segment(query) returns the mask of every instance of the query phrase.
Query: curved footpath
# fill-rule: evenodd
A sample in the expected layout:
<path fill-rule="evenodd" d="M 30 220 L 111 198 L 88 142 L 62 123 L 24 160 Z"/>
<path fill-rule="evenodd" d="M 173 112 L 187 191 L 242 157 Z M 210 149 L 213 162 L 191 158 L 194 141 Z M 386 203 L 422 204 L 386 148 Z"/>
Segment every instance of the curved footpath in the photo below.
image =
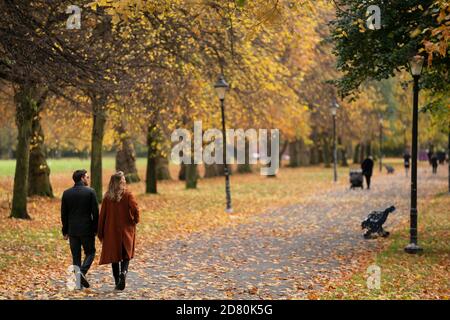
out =
<path fill-rule="evenodd" d="M 193 233 L 186 238 L 163 242 L 140 251 L 139 256 L 131 262 L 125 292 L 113 292 L 110 266 L 95 267 L 88 275 L 95 298 L 112 299 L 296 299 L 307 299 L 306 292 L 311 289 L 319 289 L 320 284 L 353 268 L 357 263 L 356 259 L 362 252 L 373 251 L 382 240 L 363 240 L 360 224 L 370 211 L 394 205 L 398 208 L 388 219 L 385 228 L 392 231 L 401 221 L 407 222 L 409 218 L 410 179 L 405 177 L 403 171 L 393 175 L 374 176 L 372 190 L 352 190 L 341 187 L 336 187 L 292 205 L 251 217 L 248 223 L 216 230 L 206 233 Z M 432 177 L 430 170 L 420 169 L 419 174 L 419 204 L 425 199 L 445 190 L 447 181 L 446 170 L 440 170 L 439 175 Z"/>

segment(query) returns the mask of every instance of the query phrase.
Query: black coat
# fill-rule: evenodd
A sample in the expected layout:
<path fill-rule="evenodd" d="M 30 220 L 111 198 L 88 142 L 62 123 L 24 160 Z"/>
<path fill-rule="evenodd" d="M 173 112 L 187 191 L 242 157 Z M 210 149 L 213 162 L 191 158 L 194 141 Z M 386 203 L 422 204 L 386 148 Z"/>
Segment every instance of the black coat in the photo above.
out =
<path fill-rule="evenodd" d="M 63 235 L 76 236 L 91 236 L 97 233 L 99 213 L 97 198 L 94 190 L 86 186 L 84 186 L 82 182 L 79 182 L 74 185 L 75 186 L 63 192 L 61 207 L 61 211 L 62 231 Z"/>
<path fill-rule="evenodd" d="M 438 160 L 437 156 L 433 155 L 431 158 L 431 164 L 433 167 L 437 167 L 438 165 Z"/>
<path fill-rule="evenodd" d="M 410 164 L 410 160 L 411 156 L 408 154 L 406 154 L 402 157 L 404 158 L 404 166 L 405 168 L 409 168 Z"/>
<path fill-rule="evenodd" d="M 372 175 L 374 163 L 372 159 L 367 158 L 362 162 L 361 166 L 362 172 L 363 170 L 363 175 L 367 175 L 370 176 Z"/>

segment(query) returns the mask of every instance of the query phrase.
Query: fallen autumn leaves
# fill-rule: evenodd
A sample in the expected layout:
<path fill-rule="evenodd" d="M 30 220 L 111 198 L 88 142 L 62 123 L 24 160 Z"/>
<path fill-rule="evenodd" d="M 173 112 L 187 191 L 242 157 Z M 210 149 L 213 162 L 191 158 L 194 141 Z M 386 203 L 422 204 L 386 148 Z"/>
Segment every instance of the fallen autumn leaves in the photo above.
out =
<path fill-rule="evenodd" d="M 161 183 L 160 196 L 141 195 L 142 184 L 133 185 L 132 189 L 137 194 L 143 213 L 143 220 L 138 230 L 138 243 L 136 258 L 132 262 L 127 290 L 121 293 L 113 292 L 109 266 L 98 266 L 95 262 L 89 275 L 93 289 L 69 292 L 66 287 L 66 270 L 71 261 L 67 243 L 61 240 L 59 216 L 59 200 L 31 199 L 33 221 L 20 221 L 8 219 L 4 202 L 1 210 L 0 269 L 9 271 L 0 273 L 0 294 L 2 298 L 31 299 L 62 299 L 75 298 L 132 299 L 194 299 L 209 298 L 232 299 L 314 299 L 327 297 L 326 292 L 339 292 L 335 288 L 346 286 L 348 277 L 370 261 L 371 255 L 381 242 L 363 242 L 358 224 L 369 208 L 379 208 L 391 201 L 399 202 L 399 210 L 406 211 L 405 189 L 397 194 L 389 188 L 401 188 L 409 184 L 400 177 L 375 177 L 375 187 L 371 192 L 347 190 L 345 171 L 341 171 L 342 181 L 335 187 L 330 185 L 331 173 L 321 168 L 303 168 L 299 169 L 283 169 L 276 180 L 254 175 L 232 176 L 233 197 L 236 214 L 232 218 L 223 212 L 223 179 L 201 180 L 199 190 L 188 191 L 178 182 Z M 429 196 L 441 180 L 428 180 L 421 182 L 430 187 Z M 392 224 L 405 221 L 405 215 L 392 217 Z M 57 187 L 59 193 L 68 182 L 62 179 Z M 343 295 L 333 298 L 347 298 Z"/>

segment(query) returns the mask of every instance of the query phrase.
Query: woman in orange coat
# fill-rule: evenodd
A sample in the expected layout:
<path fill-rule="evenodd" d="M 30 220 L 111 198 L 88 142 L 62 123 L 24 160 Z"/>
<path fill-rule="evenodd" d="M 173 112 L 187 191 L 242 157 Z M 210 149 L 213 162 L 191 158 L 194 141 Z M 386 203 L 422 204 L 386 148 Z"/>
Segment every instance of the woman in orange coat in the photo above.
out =
<path fill-rule="evenodd" d="M 139 221 L 139 210 L 133 195 L 126 188 L 126 180 L 123 172 L 120 171 L 111 176 L 108 189 L 103 199 L 99 218 L 98 233 L 98 237 L 102 244 L 102 250 L 99 265 L 112 263 L 113 274 L 117 290 L 124 290 L 125 286 L 126 275 L 128 271 L 129 261 L 134 257 L 135 243 L 136 225 Z"/>

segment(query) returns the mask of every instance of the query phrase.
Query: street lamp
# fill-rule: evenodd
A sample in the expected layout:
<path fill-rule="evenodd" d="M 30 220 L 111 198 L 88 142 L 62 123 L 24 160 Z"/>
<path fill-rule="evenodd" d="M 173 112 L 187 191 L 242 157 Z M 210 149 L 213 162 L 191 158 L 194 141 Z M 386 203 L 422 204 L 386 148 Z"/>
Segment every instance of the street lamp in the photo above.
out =
<path fill-rule="evenodd" d="M 334 98 L 332 102 L 330 108 L 333 120 L 333 147 L 334 145 L 333 154 L 334 178 L 334 182 L 337 182 L 337 151 L 336 132 L 336 118 L 337 110 L 339 107 L 339 105 L 335 99 Z"/>
<path fill-rule="evenodd" d="M 417 245 L 417 218 L 418 214 L 417 209 L 417 171 L 418 137 L 418 110 L 419 88 L 419 79 L 422 72 L 424 61 L 424 56 L 416 55 L 410 59 L 409 66 L 410 66 L 410 70 L 414 80 L 413 95 L 413 108 L 412 131 L 412 152 L 411 181 L 411 198 L 410 221 L 410 243 L 404 249 L 407 253 L 414 254 L 422 251 L 422 248 Z"/>
<path fill-rule="evenodd" d="M 379 171 L 382 172 L 382 164 L 383 152 L 382 148 L 383 138 L 383 118 L 380 114 L 379 121 L 379 137 L 380 141 L 379 152 L 379 157 L 380 161 L 379 162 Z"/>
<path fill-rule="evenodd" d="M 229 170 L 226 157 L 227 142 L 226 141 L 226 133 L 225 118 L 224 105 L 225 97 L 226 93 L 229 88 L 229 86 L 225 80 L 223 75 L 220 75 L 218 80 L 214 86 L 215 89 L 220 101 L 221 105 L 222 126 L 223 142 L 223 160 L 225 180 L 226 202 L 226 212 L 231 213 L 233 212 L 231 204 L 230 179 L 229 174 Z"/>

